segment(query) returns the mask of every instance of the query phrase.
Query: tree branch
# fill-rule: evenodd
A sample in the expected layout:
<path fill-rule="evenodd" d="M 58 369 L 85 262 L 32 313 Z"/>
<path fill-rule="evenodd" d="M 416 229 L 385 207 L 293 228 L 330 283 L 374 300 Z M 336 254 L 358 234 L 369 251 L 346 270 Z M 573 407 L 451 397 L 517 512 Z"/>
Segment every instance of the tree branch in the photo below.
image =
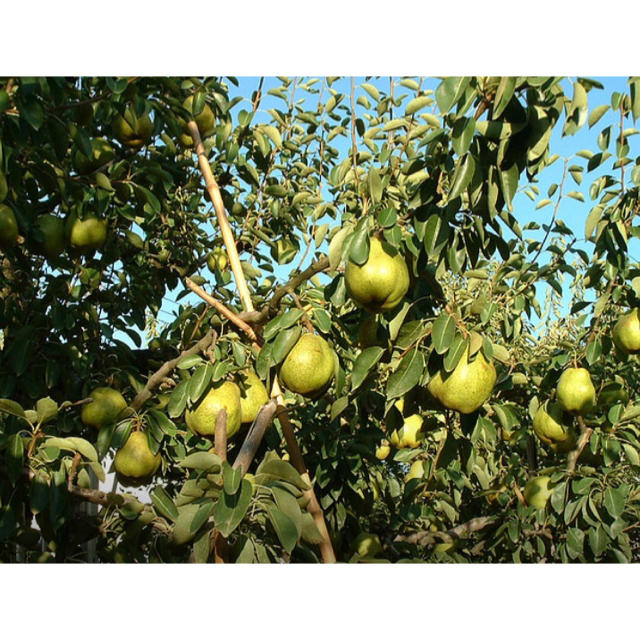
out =
<path fill-rule="evenodd" d="M 218 412 L 216 417 L 214 441 L 214 446 L 216 454 L 225 462 L 227 459 L 227 411 L 223 406 Z"/>
<path fill-rule="evenodd" d="M 184 351 L 175 358 L 165 363 L 148 379 L 147 383 L 142 391 L 138 393 L 130 405 L 130 408 L 137 411 L 152 397 L 153 391 L 167 376 L 177 365 L 180 360 L 185 357 L 205 350 L 216 340 L 217 334 L 212 328 L 205 336 L 192 347 Z"/>
<path fill-rule="evenodd" d="M 580 428 L 581 434 L 575 449 L 569 452 L 567 459 L 567 475 L 573 475 L 578 460 L 590 438 L 593 432 L 593 428 L 587 427 L 582 417 L 578 416 L 577 420 Z"/>
<path fill-rule="evenodd" d="M 232 466 L 235 469 L 241 468 L 243 476 L 247 472 L 267 429 L 273 421 L 276 415 L 276 411 L 278 407 L 276 401 L 273 399 L 261 407 L 252 425 L 249 430 Z"/>
<path fill-rule="evenodd" d="M 396 536 L 394 542 L 405 542 L 422 546 L 427 546 L 435 544 L 439 542 L 452 542 L 470 534 L 481 530 L 495 523 L 497 519 L 495 516 L 482 517 L 474 518 L 451 529 L 445 532 L 420 532 L 406 536 L 400 535 Z"/>

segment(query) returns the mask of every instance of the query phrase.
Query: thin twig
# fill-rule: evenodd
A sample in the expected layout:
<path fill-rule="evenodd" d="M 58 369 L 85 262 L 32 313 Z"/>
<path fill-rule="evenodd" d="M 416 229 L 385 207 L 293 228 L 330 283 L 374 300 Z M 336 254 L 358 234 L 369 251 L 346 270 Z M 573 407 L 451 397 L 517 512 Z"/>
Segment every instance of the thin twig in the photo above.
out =
<path fill-rule="evenodd" d="M 576 448 L 569 453 L 567 459 L 567 474 L 571 476 L 574 472 L 578 460 L 590 438 L 593 432 L 593 428 L 587 427 L 582 417 L 578 415 L 577 420 L 581 433 Z"/>
<path fill-rule="evenodd" d="M 427 546 L 435 544 L 439 542 L 452 542 L 467 535 L 481 530 L 496 522 L 496 516 L 488 516 L 474 518 L 470 520 L 444 532 L 420 532 L 406 536 L 402 535 L 395 536 L 394 542 L 405 542 L 422 546 Z"/>

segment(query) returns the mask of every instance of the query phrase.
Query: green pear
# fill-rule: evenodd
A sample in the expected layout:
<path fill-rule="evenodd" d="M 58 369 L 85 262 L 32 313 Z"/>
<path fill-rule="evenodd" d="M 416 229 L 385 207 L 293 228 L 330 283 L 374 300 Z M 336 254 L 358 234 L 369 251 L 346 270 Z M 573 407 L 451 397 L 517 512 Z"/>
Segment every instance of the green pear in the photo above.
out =
<path fill-rule="evenodd" d="M 305 396 L 313 396 L 322 391 L 329 385 L 334 373 L 334 352 L 324 338 L 315 334 L 305 333 L 299 339 L 286 357 L 280 369 L 280 378 L 284 385 L 290 390 Z"/>
<path fill-rule="evenodd" d="M 90 254 L 104 245 L 107 237 L 108 224 L 106 220 L 91 216 L 81 219 L 73 215 L 66 221 L 66 232 L 72 252 L 82 254 Z"/>
<path fill-rule="evenodd" d="M 392 445 L 399 449 L 406 448 L 418 448 L 424 437 L 421 431 L 423 419 L 420 415 L 414 414 L 406 418 L 402 426 L 398 431 L 394 430 L 390 437 L 390 441 Z"/>
<path fill-rule="evenodd" d="M 127 406 L 127 402 L 118 390 L 107 387 L 98 387 L 91 392 L 89 396 L 93 401 L 83 405 L 81 412 L 81 419 L 84 424 L 99 429 L 113 423 L 120 415 Z"/>
<path fill-rule="evenodd" d="M 562 407 L 557 403 L 547 402 L 539 408 L 534 417 L 533 424 L 533 430 L 542 442 L 548 445 L 556 452 L 565 453 L 575 448 L 576 439 L 575 432 L 570 424 L 566 423 Z"/>
<path fill-rule="evenodd" d="M 39 251 L 49 260 L 53 260 L 62 254 L 65 248 L 65 224 L 62 219 L 52 214 L 45 214 L 38 217 L 36 223 L 36 227 L 39 237 L 36 241 Z"/>
<path fill-rule="evenodd" d="M 529 480 L 526 485 L 524 491 L 524 497 L 528 505 L 536 508 L 537 509 L 544 509 L 553 491 L 549 488 L 550 476 L 539 476 Z"/>
<path fill-rule="evenodd" d="M 374 557 L 383 550 L 382 544 L 378 535 L 366 532 L 361 532 L 354 540 L 352 546 L 353 550 L 361 557 Z"/>
<path fill-rule="evenodd" d="M 227 253 L 224 248 L 218 247 L 209 254 L 207 258 L 207 263 L 209 270 L 213 273 L 217 270 L 224 271 L 228 265 L 228 258 Z"/>
<path fill-rule="evenodd" d="M 77 173 L 81 175 L 86 175 L 95 171 L 114 159 L 115 155 L 114 151 L 110 144 L 103 138 L 97 138 L 91 141 L 91 153 L 88 157 L 76 147 L 72 154 L 72 163 Z"/>
<path fill-rule="evenodd" d="M 382 242 L 376 237 L 371 237 L 370 242 L 370 247 L 368 259 L 363 265 L 359 265 L 349 260 L 346 265 L 345 272 L 345 284 L 348 294 L 357 304 L 374 313 L 392 309 L 399 305 L 407 292 L 409 285 L 409 274 L 404 257 Z"/>
<path fill-rule="evenodd" d="M 262 381 L 252 369 L 241 373 L 241 379 L 244 384 L 240 387 L 241 395 L 240 401 L 241 405 L 241 423 L 252 423 L 256 418 L 261 407 L 269 402 L 269 397 L 266 389 Z"/>
<path fill-rule="evenodd" d="M 638 308 L 635 308 L 620 317 L 614 326 L 612 333 L 612 338 L 617 347 L 625 353 L 630 354 L 640 353 L 640 316 Z"/>
<path fill-rule="evenodd" d="M 226 409 L 227 437 L 231 438 L 239 430 L 241 423 L 241 393 L 237 384 L 228 381 L 211 388 L 198 403 L 195 408 L 187 410 L 185 416 L 187 426 L 193 432 L 203 436 L 213 436 L 215 432 L 216 417 L 222 408 Z"/>
<path fill-rule="evenodd" d="M 127 147 L 134 149 L 139 149 L 149 141 L 153 132 L 153 123 L 148 113 L 137 116 L 131 107 L 127 107 L 123 115 L 118 114 L 112 123 L 112 127 L 115 138 L 122 144 Z"/>
<path fill-rule="evenodd" d="M 205 104 L 201 112 L 194 118 L 202 139 L 210 136 L 213 132 L 215 125 L 215 116 L 208 104 Z M 188 131 L 187 124 L 182 118 L 177 118 L 181 123 L 183 128 L 183 132 L 179 138 L 180 143 L 185 147 L 189 147 L 193 146 L 193 140 Z M 191 95 L 186 98 L 182 105 L 187 111 L 192 112 L 193 96 Z"/>
<path fill-rule="evenodd" d="M 469 360 L 469 349 L 467 348 L 455 368 L 450 374 L 440 370 L 428 383 L 427 389 L 443 406 L 460 412 L 464 414 L 469 414 L 480 408 L 489 398 L 493 389 L 497 376 L 494 365 L 486 360 L 482 352 L 478 352 L 474 360 Z"/>
<path fill-rule="evenodd" d="M 4 249 L 10 248 L 16 244 L 18 236 L 18 226 L 15 214 L 9 206 L 5 204 L 0 204 L 0 247 Z"/>
<path fill-rule="evenodd" d="M 118 450 L 114 459 L 114 467 L 117 473 L 125 478 L 129 479 L 138 480 L 148 478 L 156 472 L 161 462 L 161 457 L 159 453 L 154 455 L 149 446 L 147 435 L 141 431 L 134 431 L 130 435 L 123 447 Z"/>
<path fill-rule="evenodd" d="M 575 415 L 584 415 L 591 412 L 594 408 L 596 403 L 596 392 L 589 373 L 585 368 L 569 368 L 562 373 L 559 379 L 557 387 L 557 401 L 564 410 Z"/>

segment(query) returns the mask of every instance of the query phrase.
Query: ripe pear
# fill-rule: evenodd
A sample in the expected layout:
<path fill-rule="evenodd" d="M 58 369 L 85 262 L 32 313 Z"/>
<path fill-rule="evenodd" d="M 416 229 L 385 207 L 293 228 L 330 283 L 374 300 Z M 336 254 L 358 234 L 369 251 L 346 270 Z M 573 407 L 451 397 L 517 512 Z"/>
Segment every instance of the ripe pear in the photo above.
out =
<path fill-rule="evenodd" d="M 0 204 L 0 247 L 4 249 L 8 249 L 16 244 L 18 236 L 18 226 L 16 217 L 12 209 L 7 204 Z"/>
<path fill-rule="evenodd" d="M 569 368 L 562 373 L 559 379 L 557 387 L 557 401 L 564 410 L 575 415 L 584 415 L 591 412 L 594 408 L 596 403 L 596 392 L 589 373 L 585 368 Z"/>
<path fill-rule="evenodd" d="M 474 360 L 469 362 L 469 349 L 467 348 L 453 371 L 448 374 L 441 370 L 428 383 L 427 389 L 443 406 L 460 412 L 464 414 L 469 414 L 480 408 L 489 398 L 493 389 L 497 375 L 494 365 L 486 360 L 482 352 L 478 352 Z"/>
<path fill-rule="evenodd" d="M 419 447 L 424 437 L 421 431 L 423 419 L 420 415 L 414 414 L 406 418 L 402 427 L 391 435 L 391 443 L 399 449 L 406 448 L 415 448 Z"/>
<path fill-rule="evenodd" d="M 324 338 L 315 334 L 305 333 L 299 339 L 286 357 L 280 369 L 280 378 L 284 385 L 290 390 L 305 396 L 313 396 L 323 391 L 329 385 L 334 373 L 334 352 Z"/>
<path fill-rule="evenodd" d="M 112 127 L 115 138 L 123 145 L 133 149 L 139 149 L 147 143 L 151 137 L 153 130 L 153 124 L 148 113 L 137 116 L 131 107 L 127 107 L 123 115 L 118 114 L 112 123 Z"/>
<path fill-rule="evenodd" d="M 123 447 L 117 451 L 114 460 L 114 466 L 117 473 L 127 479 L 139 480 L 148 478 L 156 472 L 161 462 L 161 457 L 159 453 L 154 455 L 149 446 L 147 435 L 141 431 L 134 431 L 130 435 Z"/>
<path fill-rule="evenodd" d="M 576 440 L 574 431 L 570 424 L 566 423 L 562 408 L 558 403 L 552 403 L 548 402 L 539 408 L 534 417 L 533 424 L 533 430 L 542 442 L 548 445 L 556 452 L 565 453 L 575 447 Z"/>
<path fill-rule="evenodd" d="M 113 149 L 109 143 L 103 138 L 97 138 L 91 141 L 91 155 L 88 157 L 76 147 L 72 154 L 72 163 L 77 173 L 81 175 L 86 175 L 91 173 L 102 167 L 116 157 Z"/>
<path fill-rule="evenodd" d="M 361 532 L 354 540 L 352 546 L 353 550 L 361 557 L 374 557 L 383 550 L 382 544 L 378 535 L 366 532 Z"/>
<path fill-rule="evenodd" d="M 185 416 L 187 426 L 192 431 L 203 436 L 211 436 L 215 434 L 215 427 L 217 415 L 221 408 L 225 407 L 227 422 L 227 438 L 232 437 L 239 430 L 241 422 L 241 397 L 240 390 L 237 384 L 228 381 L 216 386 L 213 386 L 199 402 L 195 408 L 187 410 Z"/>
<path fill-rule="evenodd" d="M 209 137 L 213 132 L 215 125 L 215 116 L 208 104 L 205 104 L 201 112 L 195 118 L 201 138 Z M 183 133 L 179 138 L 180 143 L 186 147 L 193 146 L 193 139 L 189 134 L 186 122 L 179 118 L 183 125 Z M 187 111 L 192 112 L 193 96 L 188 96 L 185 100 L 182 105 Z"/>
<path fill-rule="evenodd" d="M 526 485 L 524 491 L 524 497 L 528 505 L 536 508 L 537 509 L 544 509 L 553 491 L 549 488 L 550 476 L 539 476 L 529 480 Z"/>
<path fill-rule="evenodd" d="M 391 450 L 390 446 L 389 441 L 385 439 L 381 443 L 375 450 L 375 455 L 377 459 L 381 460 L 385 460 L 388 456 Z"/>
<path fill-rule="evenodd" d="M 640 317 L 638 308 L 635 308 L 620 317 L 614 326 L 612 333 L 612 338 L 617 347 L 625 353 L 630 354 L 640 353 Z"/>
<path fill-rule="evenodd" d="M 75 253 L 86 254 L 90 254 L 104 245 L 107 236 L 108 224 L 106 220 L 91 216 L 81 219 L 73 215 L 66 221 L 66 232 L 71 249 Z"/>
<path fill-rule="evenodd" d="M 401 254 L 393 253 L 393 249 L 384 244 L 377 237 L 371 237 L 370 242 L 370 247 L 368 259 L 363 265 L 358 265 L 349 260 L 345 269 L 345 284 L 348 294 L 357 304 L 374 313 L 393 309 L 401 302 L 407 292 L 409 285 L 409 275 L 405 260 Z"/>
<path fill-rule="evenodd" d="M 269 397 L 266 389 L 262 381 L 253 370 L 249 370 L 241 374 L 241 378 L 244 384 L 240 387 L 241 395 L 240 401 L 241 405 L 241 423 L 252 423 L 256 418 L 261 407 L 269 401 Z"/>
<path fill-rule="evenodd" d="M 93 401 L 83 405 L 81 412 L 81 420 L 86 425 L 99 429 L 116 421 L 116 420 L 127 406 L 126 400 L 118 390 L 107 387 L 98 387 L 93 390 L 89 396 Z"/>
<path fill-rule="evenodd" d="M 37 246 L 40 252 L 49 260 L 54 260 L 65 250 L 65 224 L 62 219 L 52 214 L 45 214 L 38 217 L 36 224 L 36 228 L 39 236 L 37 240 Z"/>

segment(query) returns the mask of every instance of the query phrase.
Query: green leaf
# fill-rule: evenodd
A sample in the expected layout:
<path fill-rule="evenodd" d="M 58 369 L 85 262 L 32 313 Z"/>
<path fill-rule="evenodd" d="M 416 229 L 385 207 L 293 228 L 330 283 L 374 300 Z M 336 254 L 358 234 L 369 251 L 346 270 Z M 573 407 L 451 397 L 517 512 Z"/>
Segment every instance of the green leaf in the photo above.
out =
<path fill-rule="evenodd" d="M 569 528 L 567 531 L 567 550 L 570 557 L 574 559 L 582 557 L 584 550 L 584 545 L 585 535 L 583 531 L 577 528 Z"/>
<path fill-rule="evenodd" d="M 357 389 L 363 382 L 374 365 L 379 361 L 385 350 L 383 348 L 376 346 L 365 348 L 354 361 L 351 380 L 352 390 Z"/>
<path fill-rule="evenodd" d="M 184 411 L 188 397 L 188 390 L 189 380 L 184 380 L 178 384 L 172 392 L 167 407 L 167 411 L 170 418 L 178 418 Z"/>
<path fill-rule="evenodd" d="M 627 492 L 622 486 L 616 489 L 607 486 L 604 493 L 604 503 L 605 507 L 609 513 L 614 519 L 623 514 L 625 507 Z"/>
<path fill-rule="evenodd" d="M 434 347 L 437 353 L 441 355 L 447 352 L 455 336 L 456 328 L 456 324 L 454 319 L 450 314 L 443 310 L 435 321 L 434 321 L 432 329 L 432 339 Z"/>
<path fill-rule="evenodd" d="M 449 112 L 463 94 L 470 80 L 469 77 L 452 77 L 445 78 L 437 88 L 435 94 L 438 107 L 443 114 Z"/>
<path fill-rule="evenodd" d="M 349 396 L 344 396 L 337 399 L 336 401 L 332 403 L 330 413 L 330 420 L 332 421 L 336 419 L 349 404 Z"/>
<path fill-rule="evenodd" d="M 299 539 L 302 528 L 302 513 L 296 497 L 290 492 L 284 488 L 274 485 L 271 489 L 273 497 L 277 506 L 280 511 L 289 517 L 294 524 L 297 533 L 296 538 Z"/>
<path fill-rule="evenodd" d="M 199 451 L 188 455 L 182 460 L 178 464 L 179 467 L 194 469 L 202 471 L 219 471 L 222 467 L 222 459 L 216 454 L 211 452 Z"/>
<path fill-rule="evenodd" d="M 174 521 L 178 518 L 179 513 L 175 504 L 165 489 L 161 486 L 156 486 L 153 490 L 150 495 L 152 503 L 157 513 L 162 516 Z"/>
<path fill-rule="evenodd" d="M 25 418 L 25 413 L 23 408 L 18 403 L 10 399 L 0 398 L 0 412 L 6 413 L 20 418 Z"/>
<path fill-rule="evenodd" d="M 250 482 L 242 478 L 240 491 L 230 495 L 225 492 L 221 495 L 214 509 L 213 517 L 216 527 L 224 537 L 228 537 L 237 527 L 242 521 L 250 505 L 252 496 L 252 487 Z"/>
<path fill-rule="evenodd" d="M 460 334 L 457 334 L 448 350 L 443 363 L 445 371 L 449 372 L 453 371 L 465 352 L 468 346 L 468 339 Z"/>
<path fill-rule="evenodd" d="M 512 208 L 512 201 L 516 193 L 519 179 L 519 170 L 516 164 L 513 164 L 508 170 L 499 172 L 500 181 L 503 195 L 508 208 L 511 212 Z"/>
<path fill-rule="evenodd" d="M 595 556 L 600 556 L 608 546 L 609 540 L 601 525 L 599 525 L 594 529 L 590 529 L 588 537 L 591 549 Z"/>
<path fill-rule="evenodd" d="M 634 121 L 640 118 L 640 80 L 637 79 L 630 82 L 631 109 L 632 115 Z"/>
<path fill-rule="evenodd" d="M 511 76 L 506 76 L 501 78 L 494 99 L 493 117 L 497 119 L 502 113 L 510 101 L 514 93 L 516 85 L 517 77 Z"/>
<path fill-rule="evenodd" d="M 426 96 L 420 96 L 413 99 L 408 103 L 405 111 L 406 115 L 412 115 L 423 108 L 430 105 L 432 101 L 432 99 Z"/>
<path fill-rule="evenodd" d="M 14 434 L 9 437 L 9 442 L 6 453 L 6 463 L 8 474 L 13 484 L 15 484 L 21 474 L 23 469 L 24 451 L 24 447 L 23 438 L 18 434 Z"/>
<path fill-rule="evenodd" d="M 367 261 L 369 254 L 369 233 L 368 218 L 365 217 L 357 224 L 349 246 L 349 260 L 358 265 L 362 265 Z"/>
<path fill-rule="evenodd" d="M 283 547 L 287 553 L 291 553 L 298 541 L 298 531 L 294 523 L 289 516 L 274 508 L 268 508 L 267 513 L 277 535 Z"/>
<path fill-rule="evenodd" d="M 261 125 L 260 129 L 266 134 L 278 149 L 282 149 L 283 143 L 282 138 L 280 132 L 276 127 L 268 125 Z"/>
<path fill-rule="evenodd" d="M 378 101 L 380 97 L 380 93 L 376 87 L 372 85 L 367 83 L 362 83 L 361 86 L 374 100 Z"/>
<path fill-rule="evenodd" d="M 288 354 L 295 345 L 300 337 L 302 331 L 300 326 L 296 326 L 279 333 L 273 343 L 271 355 L 272 363 L 276 365 L 283 361 Z"/>
<path fill-rule="evenodd" d="M 178 369 L 185 370 L 201 364 L 204 362 L 200 355 L 195 354 L 183 357 L 178 363 L 177 366 Z"/>
<path fill-rule="evenodd" d="M 318 544 L 323 543 L 324 539 L 310 513 L 306 512 L 302 514 L 301 537 L 303 540 L 309 544 Z"/>
<path fill-rule="evenodd" d="M 342 259 L 342 254 L 343 244 L 346 237 L 349 234 L 353 231 L 353 227 L 346 225 L 339 230 L 333 236 L 330 243 L 328 254 L 330 263 L 329 268 L 331 272 L 335 272 Z"/>
<path fill-rule="evenodd" d="M 459 196 L 467 187 L 470 183 L 475 170 L 475 160 L 471 154 L 467 154 L 456 163 L 457 166 L 453 174 L 452 185 L 448 195 L 449 201 Z"/>
<path fill-rule="evenodd" d="M 371 199 L 374 204 L 380 202 L 382 195 L 383 191 L 382 182 L 378 170 L 373 167 L 369 170 L 368 177 L 368 183 L 369 191 Z"/>
<path fill-rule="evenodd" d="M 224 489 L 225 493 L 229 495 L 235 495 L 240 488 L 243 474 L 241 468 L 234 470 L 225 460 L 222 464 Z"/>
<path fill-rule="evenodd" d="M 396 371 L 390 375 L 386 387 L 386 396 L 391 399 L 402 396 L 415 386 L 421 378 L 425 364 L 423 354 L 416 347 L 403 358 L 400 365 Z"/>
<path fill-rule="evenodd" d="M 475 132 L 475 120 L 472 118 L 461 117 L 455 121 L 452 131 L 452 140 L 455 153 L 461 156 L 467 152 L 469 148 Z"/>
<path fill-rule="evenodd" d="M 83 438 L 77 437 L 69 437 L 65 439 L 74 449 L 91 462 L 98 462 L 98 456 L 96 450 L 92 444 Z"/>
<path fill-rule="evenodd" d="M 208 363 L 198 367 L 189 381 L 189 399 L 192 404 L 197 402 L 210 384 L 213 374 L 213 367 Z"/>
<path fill-rule="evenodd" d="M 274 479 L 283 480 L 293 485 L 302 490 L 310 490 L 309 486 L 301 477 L 292 465 L 285 461 L 276 458 L 263 461 L 256 470 L 256 480 L 258 483 L 258 474 L 262 474 L 273 477 Z"/>
<path fill-rule="evenodd" d="M 36 406 L 37 419 L 40 424 L 44 424 L 52 420 L 57 417 L 58 409 L 58 404 L 49 397 L 38 399 Z"/>
<path fill-rule="evenodd" d="M 588 120 L 588 124 L 589 128 L 593 127 L 602 117 L 609 109 L 609 105 L 600 105 L 594 109 L 589 115 Z"/>

